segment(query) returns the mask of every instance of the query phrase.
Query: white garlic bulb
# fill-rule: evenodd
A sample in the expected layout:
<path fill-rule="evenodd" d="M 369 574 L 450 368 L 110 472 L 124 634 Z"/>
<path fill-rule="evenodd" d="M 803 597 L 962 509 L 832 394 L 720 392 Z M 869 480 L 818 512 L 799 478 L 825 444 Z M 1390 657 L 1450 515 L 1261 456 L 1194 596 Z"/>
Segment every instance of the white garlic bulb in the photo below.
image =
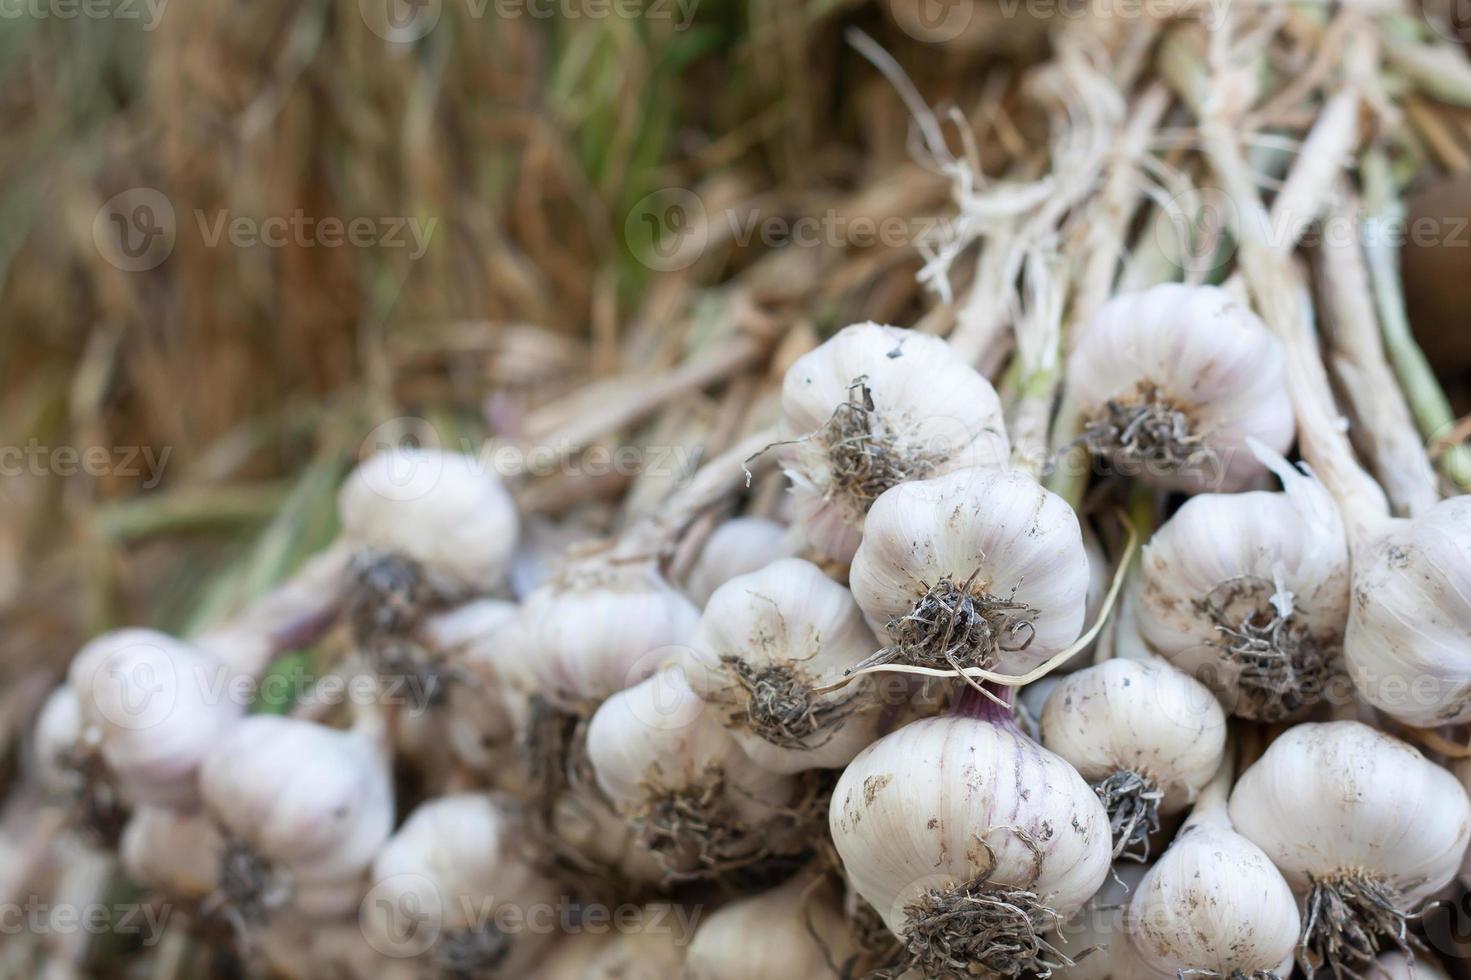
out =
<path fill-rule="evenodd" d="M 84 646 L 69 666 L 68 684 L 79 700 L 83 721 L 120 793 L 131 803 L 190 808 L 197 804 L 196 774 L 200 763 L 239 721 L 246 705 L 237 681 L 242 677 L 226 664 L 166 634 L 144 629 L 122 629 L 100 635 Z"/>
<path fill-rule="evenodd" d="M 1130 899 L 1149 867 L 1136 863 L 1121 863 L 1114 868 L 1096 894 L 1057 931 L 1053 944 L 1075 962 L 1053 971 L 1054 980 L 1134 980 L 1140 973 L 1127 925 L 1127 911 Z"/>
<path fill-rule="evenodd" d="M 425 619 L 424 636 L 443 658 L 450 673 L 446 691 L 449 740 L 458 758 L 478 771 L 488 771 L 500 761 L 500 751 L 510 747 L 527 722 L 526 702 L 534 684 L 519 631 L 519 607 L 514 603 L 493 599 L 479 599 Z"/>
<path fill-rule="evenodd" d="M 529 862 L 527 819 L 509 798 L 466 792 L 437 798 L 418 806 L 377 855 L 372 864 L 372 887 L 362 905 L 361 916 L 370 944 L 382 954 L 419 960 L 430 976 L 521 976 L 551 938 L 557 919 L 558 888 Z"/>
<path fill-rule="evenodd" d="M 1323 697 L 1330 680 L 1338 674 L 1349 600 L 1349 554 L 1343 523 L 1332 497 L 1311 473 L 1297 471 L 1276 455 L 1263 451 L 1263 457 L 1285 485 L 1282 493 L 1201 494 L 1190 499 L 1154 535 L 1144 551 L 1136 615 L 1141 634 L 1156 652 L 1221 694 L 1234 714 L 1272 722 L 1293 716 Z"/>
<path fill-rule="evenodd" d="M 1149 834 L 1159 828 L 1158 815 L 1177 812 L 1192 803 L 1219 768 L 1226 747 L 1226 716 L 1208 688 L 1162 661 L 1111 660 L 1063 678 L 1047 700 L 1040 719 L 1041 743 L 1073 765 L 1096 789 L 1108 812 L 1114 832 L 1114 856 L 1145 860 L 1149 854 Z"/>
<path fill-rule="evenodd" d="M 685 659 L 686 678 L 698 696 L 725 712 L 728 729 L 749 757 L 774 772 L 794 773 L 805 769 L 842 767 L 877 735 L 878 706 L 863 683 L 821 695 L 816 691 L 838 681 L 878 646 L 849 590 L 827 578 L 817 566 L 800 559 L 781 559 L 756 572 L 736 577 L 717 589 L 708 602 Z"/>
<path fill-rule="evenodd" d="M 658 884 L 664 882 L 668 872 L 658 855 L 642 846 L 638 828 L 630 823 L 610 805 L 596 787 L 574 785 L 571 789 L 560 794 L 552 805 L 551 828 L 561 842 L 602 868 L 611 869 L 627 881 L 638 884 Z"/>
<path fill-rule="evenodd" d="M 1285 377 L 1285 358 L 1279 342 L 1256 316 L 1219 287 L 1171 283 L 1117 296 L 1098 309 L 1069 360 L 1066 386 L 1085 419 L 1084 443 L 1117 471 L 1159 486 L 1193 492 L 1242 490 L 1264 475 L 1264 467 L 1246 447 L 1251 437 L 1280 453 L 1292 444 L 1296 424 Z"/>
<path fill-rule="evenodd" d="M 900 484 L 880 497 L 872 506 L 850 574 L 852 592 L 876 633 L 890 644 L 863 666 L 890 661 L 939 669 L 978 667 L 1009 674 L 1022 674 L 1066 648 L 1081 632 L 1089 580 L 1088 562 L 1076 513 L 1061 499 L 1021 471 L 968 469 L 934 479 Z"/>
<path fill-rule="evenodd" d="M 849 326 L 792 364 L 784 379 L 782 393 L 784 421 L 791 442 L 780 447 L 783 465 L 792 481 L 797 525 L 816 549 L 839 562 L 850 561 L 861 535 L 867 510 L 883 492 L 903 481 L 931 477 L 970 467 L 1004 467 L 1010 452 L 999 398 L 987 380 L 953 353 L 944 339 L 904 329 L 867 323 Z"/>
<path fill-rule="evenodd" d="M 1043 975 L 1069 960 L 1045 938 L 1095 894 L 1109 871 L 1111 844 L 1108 817 L 1092 788 L 1065 761 L 1020 734 L 1007 716 L 998 723 L 958 714 L 913 722 L 867 747 L 844 771 L 831 798 L 830 831 L 853 888 L 874 907 L 905 944 L 910 966 L 930 977 L 960 977 L 991 972 L 1003 975 Z"/>
<path fill-rule="evenodd" d="M 664 580 L 652 563 L 617 564 L 593 559 L 574 566 L 530 596 L 522 607 L 522 637 L 529 651 L 529 665 L 541 692 L 555 707 L 578 712 L 648 677 L 668 659 L 659 653 L 663 648 L 687 645 L 700 616 L 697 607 Z"/>
<path fill-rule="evenodd" d="M 512 499 L 488 462 L 475 456 L 430 448 L 394 445 L 368 458 L 347 478 L 339 494 L 338 511 L 345 538 L 372 551 L 399 555 L 473 593 L 491 592 L 502 584 L 518 535 L 518 516 Z"/>
<path fill-rule="evenodd" d="M 1229 816 L 1236 829 L 1265 852 L 1310 909 L 1302 956 L 1313 967 L 1361 971 L 1380 950 L 1404 945 L 1405 916 L 1454 878 L 1471 837 L 1471 804 L 1457 779 L 1410 746 L 1357 721 L 1299 724 L 1278 737 L 1241 777 L 1230 798 Z"/>
<path fill-rule="evenodd" d="M 740 899 L 720 908 L 700 924 L 685 956 L 685 980 L 817 980 L 824 977 L 838 978 L 853 975 L 841 971 L 860 952 L 850 934 L 831 879 L 814 878 L 812 874 L 799 874 L 775 889 Z"/>
<path fill-rule="evenodd" d="M 722 724 L 716 709 L 704 703 L 689 687 L 681 670 L 673 667 L 608 698 L 592 716 L 587 733 L 588 756 L 598 785 L 622 815 L 637 826 L 642 846 L 656 853 L 672 874 L 695 874 L 763 859 L 772 846 L 781 846 L 771 827 L 797 795 L 798 785 L 792 777 L 769 772 L 746 757 Z"/>
<path fill-rule="evenodd" d="M 758 517 L 736 517 L 721 523 L 710 535 L 693 567 L 686 577 L 685 591 L 697 605 L 703 607 L 717 588 L 734 578 L 754 572 L 779 559 L 794 557 L 799 549 L 794 532 L 778 522 Z"/>
<path fill-rule="evenodd" d="M 376 738 L 362 730 L 338 731 L 311 722 L 269 715 L 254 715 L 239 722 L 209 754 L 200 769 L 201 793 L 205 807 L 226 836 L 227 844 L 221 877 L 223 896 L 229 908 L 249 925 L 263 921 L 284 906 L 311 917 L 331 917 L 356 907 L 367 868 L 393 828 L 393 792 L 387 760 Z"/>
<path fill-rule="evenodd" d="M 1369 980 L 1450 980 L 1449 973 L 1422 953 L 1412 957 L 1400 952 L 1390 952 L 1379 957 L 1372 968 L 1364 975 Z"/>
<path fill-rule="evenodd" d="M 37 777 L 41 785 L 50 792 L 72 792 L 80 788 L 81 778 L 74 768 L 74 762 L 79 752 L 84 751 L 82 743 L 85 728 L 80 701 L 68 683 L 55 688 L 44 703 L 36 721 L 32 738 L 32 757 Z"/>
<path fill-rule="evenodd" d="M 161 889 L 174 898 L 189 900 L 204 900 L 218 888 L 225 841 L 214 823 L 202 812 L 184 813 L 160 807 L 141 807 L 130 818 L 120 839 L 119 852 L 123 866 L 131 877 L 140 884 Z"/>
<path fill-rule="evenodd" d="M 1418 727 L 1434 727 L 1471 721 L 1471 494 L 1443 500 L 1417 519 L 1388 522 L 1383 536 L 1356 550 L 1352 601 L 1344 644 L 1344 658 L 1357 689 L 1367 702 L 1399 720 Z"/>
<path fill-rule="evenodd" d="M 1300 922 L 1296 899 L 1287 882 L 1260 847 L 1232 829 L 1226 814 L 1226 791 L 1230 771 L 1223 769 L 1172 844 L 1145 875 L 1130 900 L 1127 921 L 1140 980 L 1174 980 L 1181 976 L 1286 980 L 1291 975 L 1293 954 L 1299 938 Z"/>

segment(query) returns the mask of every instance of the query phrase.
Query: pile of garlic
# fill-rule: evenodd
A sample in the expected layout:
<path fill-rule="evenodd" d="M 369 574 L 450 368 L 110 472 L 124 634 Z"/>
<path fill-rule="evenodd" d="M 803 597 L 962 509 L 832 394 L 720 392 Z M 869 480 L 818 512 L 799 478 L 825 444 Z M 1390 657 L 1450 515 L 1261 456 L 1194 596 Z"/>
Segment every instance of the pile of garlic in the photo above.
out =
<path fill-rule="evenodd" d="M 656 521 L 549 556 L 520 538 L 521 517 L 508 490 L 480 456 L 399 446 L 363 461 L 340 492 L 341 539 L 288 583 L 216 631 L 185 639 L 133 628 L 97 637 L 78 653 L 34 731 L 35 770 L 79 831 L 118 851 L 128 874 L 184 911 L 173 925 L 256 976 L 792 978 L 863 976 L 1132 978 L 1438 975 L 1416 922 L 1428 903 L 1453 893 L 1471 838 L 1471 806 L 1460 778 L 1398 736 L 1471 718 L 1471 497 L 1446 500 L 1412 520 L 1346 521 L 1337 494 L 1285 458 L 1296 432 L 1279 343 L 1251 311 L 1217 287 L 1169 285 L 1117 296 L 1094 315 L 1064 374 L 1098 467 L 1091 507 L 1063 498 L 1009 453 L 1005 398 L 943 339 L 876 323 L 846 327 L 790 364 L 781 389 L 781 421 L 765 454 L 786 475 L 791 505 L 750 514 L 739 482 L 701 502 L 703 545 L 687 520 Z M 307 645 L 327 667 L 284 717 L 261 712 L 252 694 L 277 657 Z M 1121 489 L 1156 527 L 1125 527 Z M 1135 563 L 1132 530 L 1149 536 Z"/>

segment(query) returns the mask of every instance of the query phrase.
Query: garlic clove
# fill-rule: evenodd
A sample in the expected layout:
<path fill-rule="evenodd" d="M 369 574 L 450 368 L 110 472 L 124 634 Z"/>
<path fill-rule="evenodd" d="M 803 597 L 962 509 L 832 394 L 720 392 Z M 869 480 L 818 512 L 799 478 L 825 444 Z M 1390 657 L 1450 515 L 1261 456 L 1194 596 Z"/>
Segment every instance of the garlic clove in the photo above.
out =
<path fill-rule="evenodd" d="M 518 516 L 511 497 L 489 463 L 475 456 L 426 447 L 392 446 L 366 459 L 350 474 L 339 493 L 338 510 L 344 536 L 369 550 L 400 555 L 452 580 L 470 592 L 487 593 L 501 587 L 518 535 Z"/>
<path fill-rule="evenodd" d="M 475 792 L 438 797 L 418 807 L 377 854 L 372 867 L 373 885 L 361 905 L 360 917 L 370 944 L 386 956 L 418 959 L 432 974 L 521 976 L 551 940 L 559 899 L 557 887 L 529 863 L 529 827 L 523 813 L 511 800 Z"/>
<path fill-rule="evenodd" d="M 849 326 L 793 363 L 784 379 L 782 393 L 783 421 L 792 441 L 779 447 L 782 463 L 792 481 L 797 524 L 815 548 L 835 561 L 849 562 L 858 544 L 868 508 L 884 491 L 903 481 L 935 476 L 968 467 L 1004 467 L 1010 452 L 999 398 L 987 380 L 953 353 L 944 339 L 894 327 L 867 323 Z"/>
<path fill-rule="evenodd" d="M 876 633 L 890 643 L 883 656 L 869 662 L 897 662 L 948 670 L 956 664 L 1021 675 L 1071 644 L 1082 630 L 1090 574 L 1079 523 L 1071 507 L 1022 471 L 969 469 L 934 479 L 900 484 L 875 501 L 865 524 L 865 537 L 854 558 L 850 578 L 853 594 Z"/>
<path fill-rule="evenodd" d="M 827 578 L 817 566 L 800 559 L 780 559 L 758 571 L 731 579 L 712 594 L 684 660 L 686 678 L 697 694 L 726 713 L 726 727 L 749 757 L 772 772 L 791 773 L 813 768 L 835 768 L 845 764 L 877 736 L 878 704 L 869 698 L 870 688 L 862 683 L 824 695 L 816 692 L 837 682 L 876 647 L 874 638 L 849 590 Z"/>
<path fill-rule="evenodd" d="M 1356 721 L 1299 724 L 1278 737 L 1240 778 L 1230 798 L 1230 819 L 1239 832 L 1265 851 L 1295 891 L 1310 902 L 1330 903 L 1335 913 L 1318 915 L 1304 940 L 1306 960 L 1358 970 L 1370 959 L 1359 952 L 1365 941 L 1350 938 L 1359 929 L 1376 950 L 1396 947 L 1406 916 L 1454 878 L 1471 839 L 1471 803 L 1456 778 L 1405 743 Z"/>
<path fill-rule="evenodd" d="M 809 980 L 813 978 L 841 976 L 835 966 L 847 965 L 860 951 L 850 934 L 831 881 L 801 873 L 775 889 L 739 899 L 717 910 L 700 924 L 685 956 L 685 980 Z"/>
<path fill-rule="evenodd" d="M 1146 874 L 1130 900 L 1127 921 L 1141 978 L 1175 980 L 1180 974 L 1228 977 L 1289 977 L 1301 924 L 1293 892 L 1264 852 L 1240 834 L 1208 821 L 1189 825 Z"/>
<path fill-rule="evenodd" d="M 778 522 L 758 517 L 736 517 L 721 523 L 710 535 L 693 567 L 686 578 L 685 591 L 696 604 L 703 607 L 718 588 L 737 577 L 755 572 L 780 559 L 795 557 L 800 549 L 792 531 Z"/>
<path fill-rule="evenodd" d="M 1141 634 L 1155 651 L 1221 694 L 1234 714 L 1273 722 L 1295 716 L 1322 697 L 1339 671 L 1339 656 L 1348 615 L 1349 557 L 1343 523 L 1333 499 L 1311 473 L 1297 471 L 1279 457 L 1263 453 L 1286 488 L 1280 493 L 1203 494 L 1190 499 L 1158 530 L 1144 549 L 1136 617 Z"/>
<path fill-rule="evenodd" d="M 594 559 L 569 569 L 559 580 L 542 587 L 522 605 L 521 637 L 531 654 L 527 659 L 541 694 L 562 710 L 581 712 L 651 675 L 669 659 L 667 648 L 687 646 L 699 618 L 699 609 L 664 580 L 652 563 L 615 564 Z"/>
<path fill-rule="evenodd" d="M 393 828 L 393 791 L 386 758 L 375 740 L 359 732 L 333 730 L 311 722 L 260 714 L 241 721 L 208 755 L 200 771 L 201 795 L 206 808 L 227 837 L 226 867 L 222 879 L 225 900 L 248 921 L 261 919 L 288 902 L 313 914 L 335 914 L 355 906 L 365 871 Z"/>
<path fill-rule="evenodd" d="M 1392 522 L 1386 535 L 1355 553 L 1353 595 L 1344 644 L 1344 657 L 1356 688 L 1368 703 L 1406 724 L 1429 728 L 1471 720 L 1471 494 L 1443 500 L 1415 520 Z"/>
<path fill-rule="evenodd" d="M 1162 661 L 1111 660 L 1063 678 L 1049 696 L 1041 716 L 1041 743 L 1073 765 L 1099 792 L 1115 829 L 1115 857 L 1148 858 L 1149 832 L 1158 828 L 1159 814 L 1177 812 L 1192 803 L 1219 768 L 1226 747 L 1226 716 L 1208 688 Z"/>
<path fill-rule="evenodd" d="M 245 707 L 234 682 L 241 677 L 228 665 L 170 636 L 152 630 L 124 629 L 100 635 L 83 647 L 69 667 L 68 684 L 79 700 L 82 719 L 124 798 L 134 803 L 188 808 L 197 805 L 196 773 L 203 759 L 237 725 Z"/>
<path fill-rule="evenodd" d="M 1227 492 L 1245 489 L 1265 475 L 1265 468 L 1248 449 L 1248 439 L 1255 439 L 1278 452 L 1285 452 L 1294 439 L 1294 411 L 1288 395 L 1283 349 L 1264 323 L 1222 288 L 1171 283 L 1115 296 L 1095 313 L 1068 361 L 1066 385 L 1086 420 L 1084 443 L 1119 472 L 1165 488 L 1197 492 L 1211 490 Z"/>
<path fill-rule="evenodd" d="M 905 939 L 913 965 L 933 977 L 981 973 L 1004 964 L 1041 972 L 1067 959 L 1042 940 L 1095 894 L 1109 871 L 1111 842 L 1107 816 L 1094 791 L 1064 760 L 1021 735 L 1013 726 L 954 715 L 914 722 L 872 744 L 845 769 L 833 793 L 829 829 L 853 888 L 877 909 L 891 930 Z"/>

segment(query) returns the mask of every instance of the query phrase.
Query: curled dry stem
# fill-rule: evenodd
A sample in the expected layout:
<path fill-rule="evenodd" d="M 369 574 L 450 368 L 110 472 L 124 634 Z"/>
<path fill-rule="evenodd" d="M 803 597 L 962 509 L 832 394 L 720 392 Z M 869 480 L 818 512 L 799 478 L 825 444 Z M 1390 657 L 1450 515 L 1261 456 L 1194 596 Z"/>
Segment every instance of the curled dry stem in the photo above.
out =
<path fill-rule="evenodd" d="M 1302 949 L 1300 963 L 1310 980 L 1321 970 L 1330 971 L 1336 980 L 1346 977 L 1361 978 L 1358 968 L 1369 968 L 1385 947 L 1393 947 L 1413 959 L 1412 945 L 1419 942 L 1407 931 L 1407 922 L 1412 917 L 1402 910 L 1403 899 L 1394 887 L 1366 871 L 1354 870 L 1319 878 L 1311 875 L 1300 944 Z"/>
<path fill-rule="evenodd" d="M 989 856 L 988 870 L 965 882 L 946 889 L 929 889 L 906 908 L 907 923 L 904 931 L 905 959 L 892 975 L 901 976 L 909 970 L 917 970 L 925 977 L 955 980 L 982 975 L 1003 978 L 1047 978 L 1056 970 L 1076 965 L 1074 961 L 1055 947 L 1048 938 L 1062 923 L 1062 915 L 1047 905 L 1044 897 L 1028 889 L 990 882 L 990 876 L 996 864 L 994 849 L 984 839 L 980 841 Z M 1042 854 L 1035 840 L 1024 832 L 1014 831 L 1033 854 L 1036 865 L 1033 880 L 1040 874 Z"/>
<path fill-rule="evenodd" d="M 1122 400 L 1109 399 L 1102 413 L 1087 423 L 1079 440 L 1090 452 L 1125 465 L 1132 473 L 1141 470 L 1174 474 L 1207 464 L 1215 457 L 1213 451 L 1206 446 L 1189 416 L 1162 396 L 1156 385 L 1141 382 L 1133 397 Z"/>
<path fill-rule="evenodd" d="M 923 583 L 927 590 L 909 613 L 890 620 L 886 628 L 892 643 L 845 672 L 851 674 L 895 661 L 911 666 L 959 671 L 969 668 L 987 669 L 995 664 L 998 654 L 1025 650 L 1034 639 L 1037 610 L 1015 599 L 1015 588 L 1009 597 L 997 596 L 975 586 L 981 570 L 977 568 L 961 583 L 948 575 L 933 586 Z"/>
<path fill-rule="evenodd" d="M 447 931 L 430 950 L 431 975 L 441 980 L 488 980 L 499 975 L 498 970 L 510 953 L 512 937 L 503 932 L 494 923 L 486 923 L 480 926 Z"/>
<path fill-rule="evenodd" d="M 1224 582 L 1196 603 L 1198 610 L 1211 618 L 1220 637 L 1215 642 L 1228 662 L 1239 669 L 1237 683 L 1242 700 L 1237 713 L 1263 722 L 1281 721 L 1318 702 L 1337 669 L 1337 651 L 1311 635 L 1298 617 L 1293 595 L 1263 579 L 1249 577 Z"/>
<path fill-rule="evenodd" d="M 744 713 L 737 713 L 736 722 L 743 720 L 747 728 L 767 742 L 783 748 L 810 750 L 826 744 L 857 707 L 853 699 L 834 700 L 818 695 L 804 670 L 791 664 L 769 664 L 758 667 L 730 654 L 720 658 L 745 694 Z"/>
<path fill-rule="evenodd" d="M 1143 863 L 1148 860 L 1150 847 L 1149 836 L 1159 829 L 1159 807 L 1164 795 L 1152 780 L 1136 772 L 1121 770 L 1095 784 L 1094 788 L 1109 816 L 1112 831 L 1114 860 L 1126 859 Z"/>

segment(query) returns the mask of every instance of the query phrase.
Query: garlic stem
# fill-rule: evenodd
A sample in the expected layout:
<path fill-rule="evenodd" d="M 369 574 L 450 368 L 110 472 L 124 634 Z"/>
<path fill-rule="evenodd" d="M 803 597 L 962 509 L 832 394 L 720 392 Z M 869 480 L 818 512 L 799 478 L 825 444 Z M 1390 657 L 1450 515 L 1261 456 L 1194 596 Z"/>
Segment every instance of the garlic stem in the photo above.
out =
<path fill-rule="evenodd" d="M 1361 161 L 1367 211 L 1362 223 L 1364 243 L 1385 345 L 1422 435 L 1433 443 L 1454 428 L 1458 420 L 1425 355 L 1418 346 L 1409 323 L 1399 271 L 1399 256 L 1393 232 L 1405 222 L 1405 211 L 1382 151 L 1368 150 Z M 1462 490 L 1471 490 L 1471 447 L 1463 444 L 1447 447 L 1438 458 L 1439 470 Z"/>
<path fill-rule="evenodd" d="M 1201 791 L 1189 815 L 1176 834 L 1177 838 L 1190 828 L 1199 824 L 1205 824 L 1230 829 L 1231 823 L 1227 808 L 1234 779 L 1234 741 L 1228 736 L 1221 762 L 1211 780 Z"/>

